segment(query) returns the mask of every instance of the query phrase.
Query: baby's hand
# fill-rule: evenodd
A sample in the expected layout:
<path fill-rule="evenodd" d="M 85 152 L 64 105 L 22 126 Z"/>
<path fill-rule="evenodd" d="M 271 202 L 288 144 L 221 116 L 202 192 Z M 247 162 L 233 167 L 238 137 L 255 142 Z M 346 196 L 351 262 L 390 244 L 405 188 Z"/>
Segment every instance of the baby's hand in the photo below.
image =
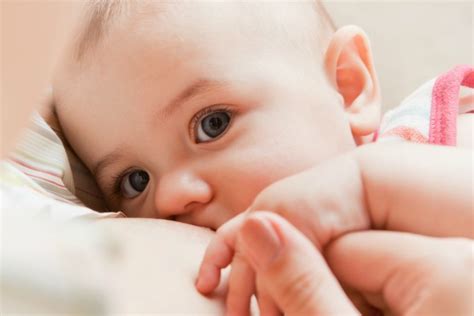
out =
<path fill-rule="evenodd" d="M 246 307 L 255 289 L 255 282 L 252 270 L 244 260 L 239 257 L 239 249 L 235 249 L 235 239 L 245 216 L 250 212 L 257 211 L 268 211 L 276 213 L 285 218 L 308 237 L 317 248 L 322 248 L 331 240 L 347 232 L 366 229 L 370 228 L 370 218 L 367 211 L 363 183 L 358 164 L 351 154 L 346 154 L 330 161 L 279 181 L 264 189 L 256 198 L 248 210 L 224 224 L 218 231 L 208 247 L 200 269 L 197 285 L 198 290 L 206 295 L 211 292 L 219 285 L 220 275 L 220 270 L 232 263 L 227 300 L 228 310 L 240 315 L 247 312 L 241 309 Z"/>
<path fill-rule="evenodd" d="M 410 144 L 372 144 L 359 147 L 350 153 L 273 184 L 259 194 L 249 211 L 262 210 L 272 211 L 283 216 L 306 235 L 318 247 L 323 247 L 331 240 L 348 231 L 366 229 L 370 227 L 442 237 L 459 237 L 474 238 L 472 227 L 472 151 L 450 147 Z M 232 270 L 229 283 L 228 304 L 229 311 L 236 311 L 238 315 L 246 313 L 243 309 L 252 294 L 255 284 L 252 269 L 239 257 L 239 249 L 235 249 L 235 240 L 239 234 L 243 214 L 226 224 L 220 229 L 208 248 L 202 263 L 197 287 L 203 293 L 212 292 L 219 282 L 220 270 L 232 262 Z"/>
<path fill-rule="evenodd" d="M 269 186 L 258 195 L 248 210 L 253 211 L 263 210 L 276 213 L 283 217 L 307 236 L 317 248 L 322 248 L 331 240 L 349 231 L 368 229 L 370 225 L 370 218 L 366 205 L 363 183 L 357 160 L 349 153 L 297 174 L 283 179 Z"/>

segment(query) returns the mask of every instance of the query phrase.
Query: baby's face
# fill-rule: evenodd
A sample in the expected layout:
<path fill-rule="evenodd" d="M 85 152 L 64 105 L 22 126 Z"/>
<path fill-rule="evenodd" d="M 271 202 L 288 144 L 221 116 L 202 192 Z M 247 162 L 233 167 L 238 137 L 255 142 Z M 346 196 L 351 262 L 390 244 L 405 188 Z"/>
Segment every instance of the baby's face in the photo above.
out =
<path fill-rule="evenodd" d="M 284 40 L 278 27 L 267 27 L 266 22 L 258 19 L 268 19 L 269 14 L 258 15 L 251 7 L 247 13 L 237 4 L 210 4 L 206 7 L 202 2 L 195 7 L 191 4 L 172 12 L 143 14 L 112 28 L 108 37 L 91 51 L 82 65 L 70 62 L 63 67 L 56 79 L 55 86 L 59 116 L 68 139 L 78 154 L 95 175 L 111 209 L 122 210 L 129 216 L 169 218 L 215 229 L 230 218 L 246 209 L 261 190 L 273 182 L 309 167 L 353 147 L 354 143 L 340 99 L 328 83 L 322 70 L 321 58 L 294 47 L 294 43 Z M 303 23 L 294 11 L 296 25 Z"/>

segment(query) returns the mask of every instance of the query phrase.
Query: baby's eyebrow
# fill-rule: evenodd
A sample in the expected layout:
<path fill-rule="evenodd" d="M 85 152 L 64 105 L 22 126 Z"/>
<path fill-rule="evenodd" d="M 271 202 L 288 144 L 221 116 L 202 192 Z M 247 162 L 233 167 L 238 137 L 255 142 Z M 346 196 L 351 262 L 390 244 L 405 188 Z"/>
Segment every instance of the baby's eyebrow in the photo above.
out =
<path fill-rule="evenodd" d="M 157 113 L 157 118 L 160 120 L 164 120 L 170 116 L 175 112 L 188 100 L 217 88 L 221 88 L 230 84 L 227 82 L 217 80 L 205 79 L 200 78 L 189 85 L 185 88 L 162 109 Z"/>
<path fill-rule="evenodd" d="M 108 168 L 110 165 L 114 164 L 122 159 L 124 154 L 122 148 L 117 148 L 113 150 L 113 151 L 106 155 L 101 159 L 95 165 L 91 170 L 94 177 L 99 181 L 103 176 L 104 170 Z"/>

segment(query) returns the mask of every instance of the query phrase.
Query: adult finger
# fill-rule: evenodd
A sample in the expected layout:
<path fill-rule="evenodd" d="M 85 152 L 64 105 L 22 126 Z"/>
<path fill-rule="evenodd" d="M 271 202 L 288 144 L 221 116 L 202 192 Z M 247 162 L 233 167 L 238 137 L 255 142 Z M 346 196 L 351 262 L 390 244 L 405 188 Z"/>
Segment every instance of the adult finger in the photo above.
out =
<path fill-rule="evenodd" d="M 267 212 L 255 212 L 245 219 L 239 232 L 236 241 L 242 254 L 252 266 L 261 282 L 262 286 L 266 288 L 271 297 L 285 315 L 360 315 L 352 304 L 327 266 L 323 257 L 305 236 L 280 216 Z"/>
<path fill-rule="evenodd" d="M 260 278 L 256 277 L 256 293 L 257 299 L 260 315 L 265 316 L 280 316 L 283 314 L 279 311 L 278 307 L 274 301 L 266 288 L 262 282 Z"/>
<path fill-rule="evenodd" d="M 347 234 L 330 244 L 326 250 L 326 257 L 331 268 L 340 281 L 363 293 L 380 294 L 370 297 L 372 301 L 385 302 L 386 308 L 397 314 L 404 314 L 408 313 L 432 315 L 450 314 L 463 315 L 472 312 L 472 301 L 466 293 L 472 293 L 473 265 L 473 242 L 466 239 L 442 238 L 429 237 L 407 233 L 379 231 L 370 231 Z"/>
<path fill-rule="evenodd" d="M 365 296 L 360 292 L 342 285 L 345 292 L 348 297 L 356 308 L 360 313 L 361 315 L 368 316 L 378 316 L 383 315 L 382 311 L 377 304 L 373 304 L 373 301 L 371 301 Z"/>

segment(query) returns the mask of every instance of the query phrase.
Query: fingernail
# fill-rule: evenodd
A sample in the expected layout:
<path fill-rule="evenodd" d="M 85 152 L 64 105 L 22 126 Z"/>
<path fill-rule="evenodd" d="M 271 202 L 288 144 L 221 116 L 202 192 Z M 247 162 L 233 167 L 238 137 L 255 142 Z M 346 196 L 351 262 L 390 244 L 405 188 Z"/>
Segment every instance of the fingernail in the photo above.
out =
<path fill-rule="evenodd" d="M 244 255 L 246 255 L 251 264 L 253 264 L 255 269 L 264 269 L 270 265 L 275 260 L 279 253 L 281 248 L 281 243 L 279 238 L 271 223 L 267 220 L 260 218 L 248 218 L 245 222 L 241 229 L 240 236 L 243 248 L 242 250 Z"/>

